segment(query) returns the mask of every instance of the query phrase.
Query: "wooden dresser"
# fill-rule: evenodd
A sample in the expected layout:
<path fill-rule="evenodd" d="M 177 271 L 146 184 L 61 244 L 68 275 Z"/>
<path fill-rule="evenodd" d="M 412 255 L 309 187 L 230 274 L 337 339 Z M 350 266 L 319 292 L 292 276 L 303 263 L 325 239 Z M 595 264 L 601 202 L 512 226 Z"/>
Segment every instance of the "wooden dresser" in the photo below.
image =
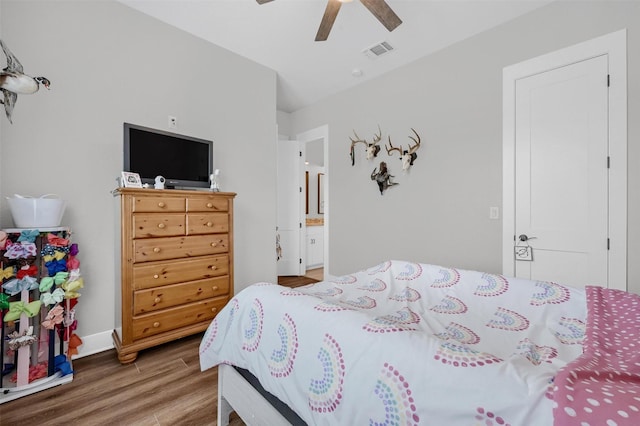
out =
<path fill-rule="evenodd" d="M 138 351 L 205 330 L 215 316 L 233 296 L 233 200 L 236 193 L 172 190 L 119 188 L 113 193 L 120 199 L 117 204 L 120 234 L 116 247 L 120 247 L 120 254 L 116 256 L 116 275 L 122 277 L 116 298 L 116 328 L 112 334 L 119 361 L 124 364 L 135 361 Z"/>

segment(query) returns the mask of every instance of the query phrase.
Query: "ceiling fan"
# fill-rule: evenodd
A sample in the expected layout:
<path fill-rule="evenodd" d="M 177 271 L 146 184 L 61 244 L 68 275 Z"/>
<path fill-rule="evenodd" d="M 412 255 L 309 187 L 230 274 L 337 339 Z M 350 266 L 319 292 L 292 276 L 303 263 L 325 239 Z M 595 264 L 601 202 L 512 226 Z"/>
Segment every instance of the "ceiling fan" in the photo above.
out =
<path fill-rule="evenodd" d="M 402 21 L 384 0 L 360 0 L 363 5 L 386 27 L 388 31 L 392 31 L 402 23 Z M 348 2 L 352 0 L 328 0 L 327 6 L 314 41 L 325 41 L 328 37 L 339 10 L 343 2 Z M 256 0 L 258 4 L 265 4 L 274 0 Z"/>

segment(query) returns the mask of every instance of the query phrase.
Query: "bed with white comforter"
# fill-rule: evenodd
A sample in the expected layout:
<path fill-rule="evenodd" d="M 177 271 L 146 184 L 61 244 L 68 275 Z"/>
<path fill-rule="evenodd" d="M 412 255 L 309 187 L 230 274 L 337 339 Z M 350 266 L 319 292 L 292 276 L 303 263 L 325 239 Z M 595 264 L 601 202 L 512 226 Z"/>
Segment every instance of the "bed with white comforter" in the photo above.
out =
<path fill-rule="evenodd" d="M 576 378 L 571 373 L 570 364 L 582 357 L 587 323 L 587 291 L 553 283 L 503 277 L 499 275 L 400 261 L 388 261 L 374 267 L 335 279 L 295 289 L 259 282 L 237 294 L 212 322 L 200 344 L 200 361 L 202 370 L 221 364 L 228 364 L 249 370 L 267 390 L 289 406 L 308 424 L 333 425 L 431 424 L 436 425 L 552 425 L 555 417 L 578 420 L 587 415 L 583 407 L 571 407 L 572 402 L 589 398 L 573 394 Z M 569 382 L 559 385 L 554 380 L 561 370 Z M 632 393 L 626 411 L 633 416 L 633 400 Z M 553 400 L 561 386 L 563 401 Z M 617 415 L 617 424 L 624 424 L 625 417 Z M 640 372 L 639 359 L 631 371 Z M 636 306 L 636 317 L 640 317 L 640 306 Z"/>

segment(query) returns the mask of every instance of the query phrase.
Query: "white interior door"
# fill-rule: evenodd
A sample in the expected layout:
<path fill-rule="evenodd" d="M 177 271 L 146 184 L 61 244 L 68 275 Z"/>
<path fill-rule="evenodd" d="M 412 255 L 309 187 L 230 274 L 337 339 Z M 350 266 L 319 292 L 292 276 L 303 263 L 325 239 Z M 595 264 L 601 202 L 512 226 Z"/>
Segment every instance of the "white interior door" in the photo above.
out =
<path fill-rule="evenodd" d="M 300 276 L 305 274 L 304 253 L 305 249 L 303 237 L 305 229 L 304 218 L 304 194 L 301 188 L 304 172 L 304 156 L 302 155 L 303 147 L 298 141 L 279 140 L 277 149 L 278 153 L 277 176 L 278 183 L 277 196 L 277 225 L 281 251 L 281 257 L 277 263 L 277 272 L 279 276 Z"/>
<path fill-rule="evenodd" d="M 514 256 L 516 276 L 530 279 L 545 280 L 581 287 L 588 284 L 608 286 L 608 64 L 606 55 L 597 57 L 520 79 L 515 84 L 515 223 L 516 249 Z M 528 237 L 527 241 L 520 241 L 520 235 Z"/>

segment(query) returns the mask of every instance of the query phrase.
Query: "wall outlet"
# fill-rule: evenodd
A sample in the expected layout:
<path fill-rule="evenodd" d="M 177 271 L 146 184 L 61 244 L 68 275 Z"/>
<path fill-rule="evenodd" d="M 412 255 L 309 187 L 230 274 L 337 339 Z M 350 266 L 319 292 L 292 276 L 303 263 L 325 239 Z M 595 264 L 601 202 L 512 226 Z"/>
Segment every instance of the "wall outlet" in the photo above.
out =
<path fill-rule="evenodd" d="M 173 116 L 168 116 L 168 127 L 171 129 L 177 129 L 177 118 Z"/>
<path fill-rule="evenodd" d="M 489 216 L 490 219 L 495 220 L 499 219 L 500 218 L 500 214 L 499 207 L 490 207 Z"/>

